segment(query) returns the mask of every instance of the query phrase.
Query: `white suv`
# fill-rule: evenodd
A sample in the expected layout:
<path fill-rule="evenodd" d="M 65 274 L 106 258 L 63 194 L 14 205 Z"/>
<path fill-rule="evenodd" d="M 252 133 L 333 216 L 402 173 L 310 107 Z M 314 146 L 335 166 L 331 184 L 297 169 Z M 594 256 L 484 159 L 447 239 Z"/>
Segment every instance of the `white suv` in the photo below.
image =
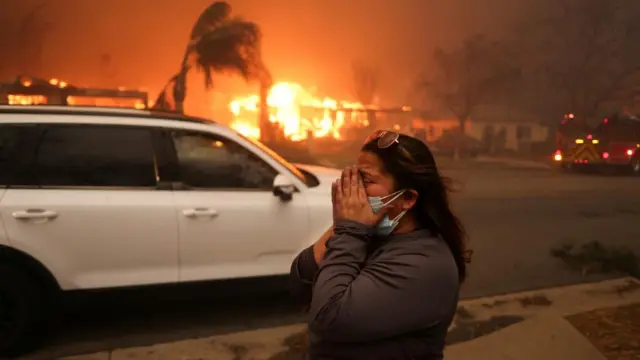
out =
<path fill-rule="evenodd" d="M 288 274 L 292 257 L 322 235 L 332 222 L 330 182 L 339 176 L 339 170 L 290 164 L 265 146 L 211 121 L 139 110 L 78 108 L 45 106 L 26 107 L 0 106 L 0 353 L 11 353 L 27 346 L 45 312 L 48 299 L 60 291 L 111 288 Z"/>

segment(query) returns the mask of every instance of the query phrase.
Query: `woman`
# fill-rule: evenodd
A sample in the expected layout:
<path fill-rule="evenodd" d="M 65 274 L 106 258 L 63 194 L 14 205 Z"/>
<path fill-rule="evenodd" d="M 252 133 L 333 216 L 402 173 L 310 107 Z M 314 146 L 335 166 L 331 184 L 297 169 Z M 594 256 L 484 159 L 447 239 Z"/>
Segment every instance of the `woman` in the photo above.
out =
<path fill-rule="evenodd" d="M 442 359 L 446 334 L 456 311 L 460 285 L 466 277 L 465 234 L 459 221 L 450 209 L 446 186 L 436 167 L 434 159 L 428 147 L 420 140 L 393 132 L 385 131 L 372 134 L 364 145 L 355 166 L 344 170 L 342 176 L 333 185 L 334 225 L 318 242 L 298 255 L 292 264 L 291 277 L 295 293 L 309 304 L 309 360 L 352 359 L 359 360 Z"/>

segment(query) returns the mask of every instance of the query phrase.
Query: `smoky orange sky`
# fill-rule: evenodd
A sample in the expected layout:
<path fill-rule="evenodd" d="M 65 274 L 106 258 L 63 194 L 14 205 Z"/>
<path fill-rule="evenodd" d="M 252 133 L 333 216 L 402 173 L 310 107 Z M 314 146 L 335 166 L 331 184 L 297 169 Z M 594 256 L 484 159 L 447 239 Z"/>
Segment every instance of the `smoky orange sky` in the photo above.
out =
<path fill-rule="evenodd" d="M 352 101 L 351 62 L 358 57 L 379 67 L 381 77 L 380 96 L 383 103 L 398 104 L 405 101 L 411 85 L 421 71 L 433 71 L 432 54 L 435 46 L 452 46 L 473 32 L 500 33 L 511 22 L 526 13 L 523 8 L 530 0 L 230 0 L 234 13 L 259 24 L 264 36 L 263 50 L 265 59 L 276 81 L 294 81 L 308 88 L 315 88 L 319 94 Z M 153 97 L 171 75 L 177 71 L 192 24 L 211 0 L 106 0 L 102 1 L 80 0 L 2 0 L 3 7 L 19 13 L 35 4 L 44 2 L 49 5 L 43 13 L 54 23 L 47 35 L 44 52 L 47 63 L 44 70 L 52 77 L 60 77 L 81 85 L 104 85 L 104 69 L 100 61 L 101 54 L 111 54 L 112 81 L 122 86 L 147 88 Z M 253 91 L 240 80 L 220 76 L 214 93 L 206 95 L 201 91 L 202 79 L 195 74 L 190 81 L 191 86 L 187 106 L 203 102 L 226 103 L 228 95 Z"/>

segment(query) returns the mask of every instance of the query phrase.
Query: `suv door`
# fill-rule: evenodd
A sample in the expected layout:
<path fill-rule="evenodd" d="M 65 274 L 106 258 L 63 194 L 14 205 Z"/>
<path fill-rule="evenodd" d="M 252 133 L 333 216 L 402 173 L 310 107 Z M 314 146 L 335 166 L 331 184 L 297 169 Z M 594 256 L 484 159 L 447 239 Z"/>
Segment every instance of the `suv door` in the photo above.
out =
<path fill-rule="evenodd" d="M 36 125 L 22 124 L 0 124 L 0 209 L 2 206 L 2 200 L 7 189 L 11 184 L 22 181 L 24 182 L 29 180 L 30 160 L 37 145 L 39 138 L 39 129 Z M 7 245 L 9 244 L 2 218 L 0 215 L 0 245 Z"/>
<path fill-rule="evenodd" d="M 42 127 L 42 136 L 29 168 L 34 177 L 14 180 L 4 196 L 0 213 L 5 224 L 11 245 L 33 256 L 47 266 L 65 289 L 84 289 L 174 282 L 178 280 L 177 237 L 177 224 L 173 209 L 172 192 L 158 190 L 157 160 L 154 145 L 154 131 L 150 128 L 123 126 L 67 124 L 50 124 Z"/>
<path fill-rule="evenodd" d="M 284 202 L 273 194 L 273 183 L 278 171 L 250 149 L 226 137 L 202 132 L 172 130 L 169 135 L 173 144 L 172 149 L 179 167 L 179 179 L 184 186 L 178 187 L 174 195 L 179 226 L 180 258 L 180 280 L 188 281 L 288 274 L 291 260 L 299 250 L 309 230 L 309 212 L 306 198 L 303 193 L 295 193 L 290 201 Z"/>

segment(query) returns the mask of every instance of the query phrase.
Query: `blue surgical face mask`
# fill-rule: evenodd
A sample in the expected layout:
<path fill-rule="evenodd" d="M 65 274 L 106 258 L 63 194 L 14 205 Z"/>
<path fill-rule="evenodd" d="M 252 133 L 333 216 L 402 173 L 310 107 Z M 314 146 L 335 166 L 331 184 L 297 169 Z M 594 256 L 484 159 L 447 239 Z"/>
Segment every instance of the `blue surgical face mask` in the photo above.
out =
<path fill-rule="evenodd" d="M 386 236 L 392 233 L 397 226 L 401 218 L 405 215 L 406 211 L 403 211 L 397 216 L 393 219 L 390 219 L 388 215 L 385 215 L 383 219 L 376 225 L 376 233 L 382 236 Z M 375 213 L 379 212 L 382 208 L 386 206 L 404 194 L 405 190 L 401 190 L 383 197 L 368 197 L 368 200 L 373 211 Z"/>

